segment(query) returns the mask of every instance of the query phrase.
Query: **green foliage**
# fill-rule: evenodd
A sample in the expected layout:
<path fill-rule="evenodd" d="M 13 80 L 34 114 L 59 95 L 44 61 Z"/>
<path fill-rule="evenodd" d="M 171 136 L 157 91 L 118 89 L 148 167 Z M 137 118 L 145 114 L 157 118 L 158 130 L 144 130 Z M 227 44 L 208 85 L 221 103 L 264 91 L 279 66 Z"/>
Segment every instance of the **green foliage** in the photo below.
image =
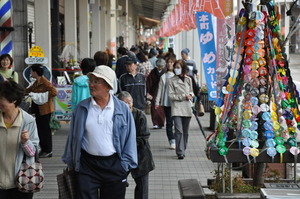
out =
<path fill-rule="evenodd" d="M 240 175 L 237 175 L 233 177 L 232 182 L 233 189 L 233 193 L 259 193 L 260 189 L 260 187 L 256 187 L 246 183 Z M 222 184 L 223 178 L 225 181 L 225 193 L 229 193 L 230 191 L 230 182 L 229 169 L 227 168 L 225 169 L 225 173 L 223 176 L 220 171 L 221 170 L 215 170 L 214 173 L 215 180 L 213 183 L 211 188 L 215 191 L 221 193 L 222 191 Z"/>
<path fill-rule="evenodd" d="M 233 178 L 233 192 L 236 193 L 259 193 L 260 191 L 260 187 L 253 186 L 249 184 L 248 184 L 243 180 L 242 176 L 238 175 Z"/>
<path fill-rule="evenodd" d="M 267 178 L 272 181 L 276 183 L 280 182 L 280 175 L 279 171 L 275 169 L 270 169 L 272 168 L 268 167 L 267 168 L 264 175 L 265 177 L 266 178 Z"/>

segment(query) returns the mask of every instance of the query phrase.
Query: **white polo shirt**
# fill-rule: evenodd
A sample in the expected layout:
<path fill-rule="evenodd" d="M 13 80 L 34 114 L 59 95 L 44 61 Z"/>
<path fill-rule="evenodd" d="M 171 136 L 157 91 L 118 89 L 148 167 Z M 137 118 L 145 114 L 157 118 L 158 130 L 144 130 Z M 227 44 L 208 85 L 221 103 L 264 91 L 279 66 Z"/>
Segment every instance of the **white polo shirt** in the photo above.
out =
<path fill-rule="evenodd" d="M 110 99 L 106 107 L 102 110 L 97 104 L 93 98 L 92 99 L 89 107 L 88 114 L 86 122 L 85 131 L 82 144 L 82 149 L 92 155 L 99 156 L 109 156 L 117 152 L 113 144 L 113 122 L 114 104 L 112 95 L 110 95 Z"/>

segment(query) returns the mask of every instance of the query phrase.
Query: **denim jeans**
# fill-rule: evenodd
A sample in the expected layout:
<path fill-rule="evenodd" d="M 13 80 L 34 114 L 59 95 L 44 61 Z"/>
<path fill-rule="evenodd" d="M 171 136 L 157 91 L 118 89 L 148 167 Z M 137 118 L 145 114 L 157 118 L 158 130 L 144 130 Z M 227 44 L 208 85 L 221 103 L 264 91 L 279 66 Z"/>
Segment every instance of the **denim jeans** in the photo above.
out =
<path fill-rule="evenodd" d="M 173 126 L 173 118 L 171 116 L 171 107 L 168 107 L 164 106 L 164 110 L 166 119 L 166 132 L 168 139 L 168 140 L 170 143 L 170 145 L 172 141 L 173 142 L 175 138 L 174 139 Z"/>

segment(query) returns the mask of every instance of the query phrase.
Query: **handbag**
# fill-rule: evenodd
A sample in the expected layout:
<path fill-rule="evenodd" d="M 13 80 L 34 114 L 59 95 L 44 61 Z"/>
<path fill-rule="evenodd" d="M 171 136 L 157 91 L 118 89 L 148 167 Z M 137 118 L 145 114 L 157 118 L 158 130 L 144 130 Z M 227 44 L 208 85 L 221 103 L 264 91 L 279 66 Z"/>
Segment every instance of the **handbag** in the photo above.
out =
<path fill-rule="evenodd" d="M 41 191 L 43 187 L 44 183 L 44 174 L 42 170 L 42 165 L 38 160 L 38 153 L 36 149 L 35 160 L 35 161 L 32 165 L 28 165 L 26 162 L 26 155 L 24 152 L 23 162 L 22 160 L 21 166 L 17 175 L 17 179 L 16 180 L 19 191 L 27 193 L 32 193 Z"/>
<path fill-rule="evenodd" d="M 29 96 L 25 97 L 24 97 L 21 102 L 19 106 L 20 108 L 27 112 L 29 112 L 30 106 L 31 106 L 30 102 L 27 101 Z"/>
<path fill-rule="evenodd" d="M 59 196 L 59 199 L 75 199 L 76 197 L 76 188 L 75 190 L 76 182 L 75 171 L 73 170 L 64 169 L 62 174 L 57 175 L 57 180 Z"/>
<path fill-rule="evenodd" d="M 198 116 L 202 117 L 203 115 L 204 117 L 205 111 L 203 103 L 202 105 L 201 99 L 197 98 L 196 105 L 195 106 Z"/>

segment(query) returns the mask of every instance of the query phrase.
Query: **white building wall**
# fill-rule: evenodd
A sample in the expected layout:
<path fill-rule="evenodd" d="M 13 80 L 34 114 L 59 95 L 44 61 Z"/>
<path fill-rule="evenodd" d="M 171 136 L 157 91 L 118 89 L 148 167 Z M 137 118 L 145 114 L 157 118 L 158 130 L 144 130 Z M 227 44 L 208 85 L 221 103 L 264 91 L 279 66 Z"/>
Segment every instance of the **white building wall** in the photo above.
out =
<path fill-rule="evenodd" d="M 50 5 L 50 1 L 46 0 L 37 0 L 39 1 L 35 1 L 35 31 L 36 45 L 41 47 L 43 49 L 45 57 L 47 57 L 49 61 L 48 66 L 51 70 L 52 65 L 52 61 L 51 56 L 52 58 L 51 47 L 51 32 Z"/>

